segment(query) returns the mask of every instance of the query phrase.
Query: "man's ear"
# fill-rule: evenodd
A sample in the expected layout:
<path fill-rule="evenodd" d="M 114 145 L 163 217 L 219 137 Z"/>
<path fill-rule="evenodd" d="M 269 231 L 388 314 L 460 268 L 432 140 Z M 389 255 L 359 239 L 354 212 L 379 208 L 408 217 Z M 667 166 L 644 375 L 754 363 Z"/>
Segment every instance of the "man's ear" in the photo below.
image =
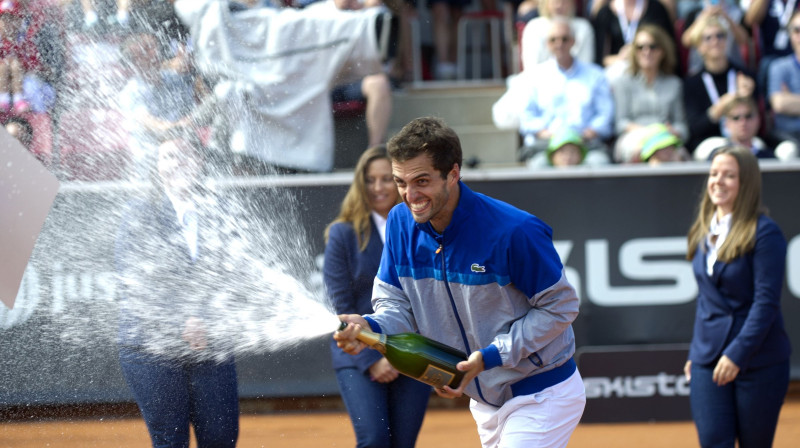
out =
<path fill-rule="evenodd" d="M 447 175 L 448 179 L 448 181 L 450 180 L 450 176 L 454 176 L 453 177 L 456 182 L 460 179 L 460 168 L 458 164 L 454 162 L 453 166 Z"/>

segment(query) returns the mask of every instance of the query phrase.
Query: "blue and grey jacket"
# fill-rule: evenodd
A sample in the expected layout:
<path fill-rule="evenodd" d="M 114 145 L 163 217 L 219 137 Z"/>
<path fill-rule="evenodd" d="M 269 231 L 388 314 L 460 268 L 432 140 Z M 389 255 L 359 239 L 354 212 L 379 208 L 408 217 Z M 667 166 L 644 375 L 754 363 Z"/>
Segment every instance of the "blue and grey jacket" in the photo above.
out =
<path fill-rule="evenodd" d="M 576 348 L 571 324 L 578 314 L 579 300 L 575 290 L 566 279 L 562 265 L 553 245 L 551 228 L 536 217 L 503 202 L 472 191 L 459 181 L 460 198 L 450 223 L 441 235 L 429 223 L 417 224 L 406 204 L 397 205 L 389 214 L 384 250 L 373 293 L 373 314 L 365 316 L 374 331 L 389 333 L 416 332 L 469 353 L 482 350 L 485 369 L 465 390 L 466 394 L 477 401 L 498 407 L 513 397 L 537 392 L 566 379 L 576 370 L 572 356 Z"/>

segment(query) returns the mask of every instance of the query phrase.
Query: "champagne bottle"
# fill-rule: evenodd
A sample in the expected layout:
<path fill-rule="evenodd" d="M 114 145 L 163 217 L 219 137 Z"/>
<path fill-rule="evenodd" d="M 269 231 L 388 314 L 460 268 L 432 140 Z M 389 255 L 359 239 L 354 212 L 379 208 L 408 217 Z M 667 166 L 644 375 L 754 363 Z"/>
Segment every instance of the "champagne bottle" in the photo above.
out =
<path fill-rule="evenodd" d="M 466 354 L 459 350 L 415 333 L 403 333 L 391 335 L 379 334 L 362 328 L 357 335 L 357 339 L 382 353 L 393 367 L 403 374 L 434 387 L 441 388 L 447 385 L 456 389 L 460 384 L 464 374 L 456 369 L 456 364 L 467 359 Z M 344 330 L 348 323 L 342 322 L 338 330 Z"/>

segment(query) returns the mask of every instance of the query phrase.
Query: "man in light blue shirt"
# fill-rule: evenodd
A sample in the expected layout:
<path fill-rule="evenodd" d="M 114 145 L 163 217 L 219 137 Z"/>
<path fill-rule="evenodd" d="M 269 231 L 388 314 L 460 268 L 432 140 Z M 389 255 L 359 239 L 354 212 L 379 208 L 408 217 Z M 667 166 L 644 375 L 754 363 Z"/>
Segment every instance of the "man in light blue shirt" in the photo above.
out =
<path fill-rule="evenodd" d="M 604 141 L 613 136 L 614 104 L 609 85 L 601 68 L 593 64 L 581 62 L 572 57 L 570 50 L 574 42 L 574 35 L 567 20 L 555 18 L 552 22 L 547 41 L 547 46 L 553 57 L 534 68 L 529 99 L 520 119 L 520 132 L 524 140 L 524 146 L 521 152 L 521 158 L 525 159 L 546 148 L 552 135 L 566 129 L 570 129 L 580 134 L 589 149 L 605 149 Z"/>
<path fill-rule="evenodd" d="M 800 142 L 800 9 L 793 13 L 785 31 L 789 33 L 789 37 L 794 53 L 777 59 L 770 65 L 768 83 L 768 92 L 770 104 L 775 113 L 774 132 L 782 139 L 790 138 L 796 142 Z"/>

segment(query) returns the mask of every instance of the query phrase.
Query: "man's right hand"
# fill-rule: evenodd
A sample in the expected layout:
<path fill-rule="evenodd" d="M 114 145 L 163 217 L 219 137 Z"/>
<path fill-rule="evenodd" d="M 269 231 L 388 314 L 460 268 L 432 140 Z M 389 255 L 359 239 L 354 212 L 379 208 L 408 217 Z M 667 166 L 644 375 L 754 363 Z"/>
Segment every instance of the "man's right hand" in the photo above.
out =
<path fill-rule="evenodd" d="M 356 336 L 362 328 L 370 329 L 368 322 L 361 316 L 357 314 L 338 315 L 340 321 L 348 323 L 347 327 L 343 330 L 334 332 L 333 337 L 337 342 L 337 346 L 347 353 L 353 355 L 360 353 L 366 345 L 356 339 Z"/>

